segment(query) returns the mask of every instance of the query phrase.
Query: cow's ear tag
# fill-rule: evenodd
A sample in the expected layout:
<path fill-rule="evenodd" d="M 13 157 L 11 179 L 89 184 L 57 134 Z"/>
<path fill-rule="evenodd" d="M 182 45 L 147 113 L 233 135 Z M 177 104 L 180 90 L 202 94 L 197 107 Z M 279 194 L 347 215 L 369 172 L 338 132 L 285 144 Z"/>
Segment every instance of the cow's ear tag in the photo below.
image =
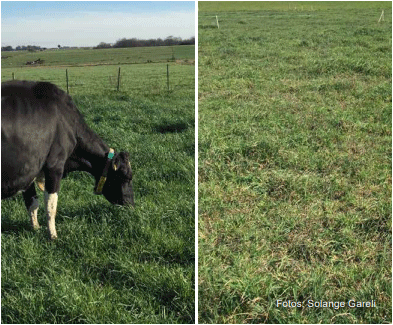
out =
<path fill-rule="evenodd" d="M 116 164 L 113 164 L 113 168 L 115 172 L 118 168 Z"/>
<path fill-rule="evenodd" d="M 111 159 L 109 160 L 113 159 L 114 155 L 114 150 L 112 149 L 111 148 L 108 154 L 108 159 Z"/>

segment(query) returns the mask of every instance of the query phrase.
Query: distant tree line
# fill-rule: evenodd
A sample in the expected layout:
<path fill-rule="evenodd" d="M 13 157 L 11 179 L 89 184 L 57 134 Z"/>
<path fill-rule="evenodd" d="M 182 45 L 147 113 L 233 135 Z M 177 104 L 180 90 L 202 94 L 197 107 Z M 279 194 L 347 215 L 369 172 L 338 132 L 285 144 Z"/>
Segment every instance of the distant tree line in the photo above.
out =
<path fill-rule="evenodd" d="M 170 36 L 162 40 L 161 38 L 155 39 L 143 40 L 135 38 L 128 39 L 124 38 L 119 40 L 113 45 L 108 43 L 102 42 L 93 49 L 117 48 L 138 47 L 162 46 L 185 45 L 195 45 L 195 36 L 188 39 L 184 39 L 177 37 Z M 37 51 L 42 51 L 48 49 L 39 47 L 41 46 L 35 46 L 29 45 L 27 46 L 17 46 L 14 50 L 12 46 L 7 46 L 1 47 L 1 51 L 21 51 L 23 50 L 32 52 Z M 66 49 L 72 47 L 63 47 L 58 44 L 58 49 Z"/>
<path fill-rule="evenodd" d="M 46 48 L 42 48 L 39 46 L 35 46 L 29 45 L 27 46 L 18 46 L 14 49 L 13 50 L 12 46 L 7 46 L 1 47 L 1 51 L 18 51 L 25 50 L 33 52 L 34 51 L 46 50 Z"/>
<path fill-rule="evenodd" d="M 29 45 L 27 46 L 18 46 L 14 49 L 13 50 L 12 46 L 6 46 L 1 48 L 1 51 L 28 51 L 32 52 L 39 51 L 47 50 L 47 48 L 45 47 L 35 46 Z M 58 49 L 63 49 L 72 48 L 70 47 L 61 47 L 61 45 L 58 45 Z"/>
<path fill-rule="evenodd" d="M 153 39 L 143 40 L 135 38 L 128 39 L 124 38 L 119 40 L 113 45 L 108 43 L 101 42 L 98 46 L 94 47 L 95 49 L 116 48 L 139 47 L 163 46 L 184 45 L 195 45 L 195 37 L 188 39 L 183 39 L 176 37 L 170 36 L 163 40 L 159 38 L 157 39 Z"/>

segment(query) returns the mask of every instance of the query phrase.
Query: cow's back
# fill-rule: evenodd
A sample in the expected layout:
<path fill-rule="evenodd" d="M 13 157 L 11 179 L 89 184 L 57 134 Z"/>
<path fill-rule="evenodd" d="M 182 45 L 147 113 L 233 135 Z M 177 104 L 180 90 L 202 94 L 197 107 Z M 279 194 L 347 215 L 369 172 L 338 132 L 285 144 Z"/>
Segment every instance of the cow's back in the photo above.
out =
<path fill-rule="evenodd" d="M 72 122 L 67 122 L 65 111 L 69 108 L 64 107 L 64 96 L 61 90 L 54 85 L 45 82 L 11 81 L 2 83 L 1 123 L 2 171 L 2 198 L 14 195 L 17 191 L 25 189 L 33 180 L 43 168 L 48 161 L 48 157 L 53 150 L 66 151 L 63 155 L 68 155 L 76 141 L 72 132 Z M 64 161 L 68 157 L 59 157 Z"/>

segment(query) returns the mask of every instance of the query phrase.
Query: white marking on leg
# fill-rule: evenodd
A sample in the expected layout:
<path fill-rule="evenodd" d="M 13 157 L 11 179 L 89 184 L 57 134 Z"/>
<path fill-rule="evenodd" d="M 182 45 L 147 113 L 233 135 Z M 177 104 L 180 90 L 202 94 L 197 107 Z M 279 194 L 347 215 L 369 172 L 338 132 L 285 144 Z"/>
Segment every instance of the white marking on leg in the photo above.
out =
<path fill-rule="evenodd" d="M 45 204 L 48 220 L 48 228 L 50 239 L 52 240 L 57 238 L 57 234 L 55 226 L 55 219 L 57 207 L 58 195 L 57 193 L 53 193 L 49 194 L 46 191 L 44 192 Z"/>
<path fill-rule="evenodd" d="M 34 198 L 33 199 L 32 204 L 29 206 L 28 211 L 31 218 L 31 223 L 34 230 L 38 230 L 40 227 L 39 225 L 37 216 L 39 205 L 38 199 Z"/>

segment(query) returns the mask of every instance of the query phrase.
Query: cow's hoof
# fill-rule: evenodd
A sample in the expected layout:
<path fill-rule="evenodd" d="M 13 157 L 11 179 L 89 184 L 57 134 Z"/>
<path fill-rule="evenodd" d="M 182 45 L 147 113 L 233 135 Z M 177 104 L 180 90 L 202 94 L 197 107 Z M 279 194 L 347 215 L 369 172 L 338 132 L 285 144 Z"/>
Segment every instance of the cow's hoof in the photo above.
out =
<path fill-rule="evenodd" d="M 33 225 L 32 227 L 34 231 L 38 231 L 40 228 L 41 227 L 37 224 L 38 225 Z"/>
<path fill-rule="evenodd" d="M 56 240 L 58 237 L 56 233 L 54 234 L 49 234 L 49 237 L 51 241 L 54 240 Z"/>

